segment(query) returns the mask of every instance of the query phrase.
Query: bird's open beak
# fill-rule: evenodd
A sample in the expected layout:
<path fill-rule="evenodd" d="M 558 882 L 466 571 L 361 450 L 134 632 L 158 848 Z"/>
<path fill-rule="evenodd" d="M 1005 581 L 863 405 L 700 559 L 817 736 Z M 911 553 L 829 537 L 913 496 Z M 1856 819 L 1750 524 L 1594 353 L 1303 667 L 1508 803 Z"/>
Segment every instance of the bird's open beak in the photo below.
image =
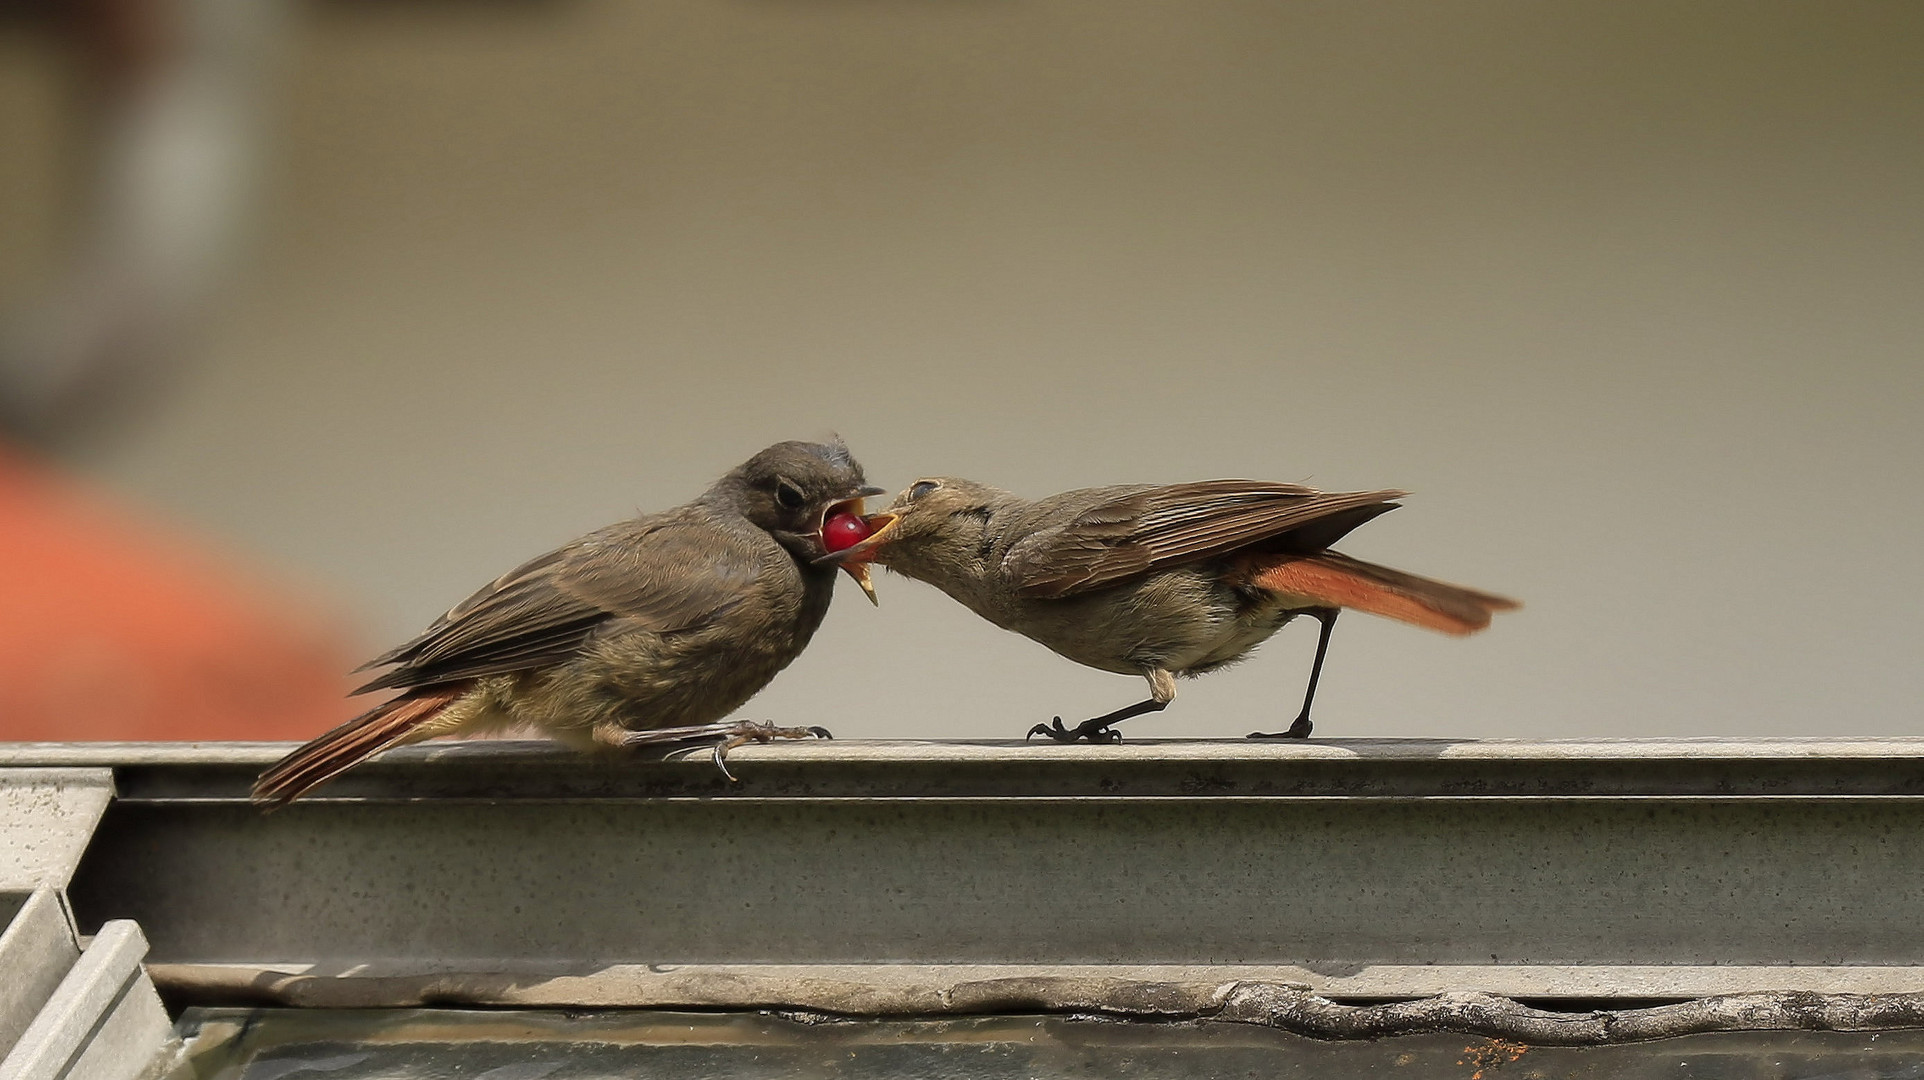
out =
<path fill-rule="evenodd" d="M 874 515 L 865 515 L 864 520 L 870 531 L 869 536 L 848 548 L 824 556 L 815 562 L 839 566 L 853 578 L 875 604 L 879 605 L 870 577 L 869 565 L 874 561 L 876 552 L 894 530 L 899 519 L 895 514 L 882 512 Z M 859 500 L 853 500 L 857 504 L 851 512 L 860 514 Z M 843 508 L 849 504 L 836 504 Z"/>
<path fill-rule="evenodd" d="M 879 600 L 873 585 L 866 558 L 850 558 L 851 553 L 874 539 L 872 535 L 854 547 L 824 556 L 816 561 L 840 566 L 861 588 L 872 604 L 879 607 Z M 863 518 L 873 530 L 875 519 L 866 515 L 863 504 L 866 497 L 886 494 L 886 489 L 871 486 L 861 489 L 855 497 L 832 504 L 824 511 L 823 523 L 838 514 L 846 512 Z M 888 517 L 892 524 L 892 515 L 878 515 L 875 517 Z"/>

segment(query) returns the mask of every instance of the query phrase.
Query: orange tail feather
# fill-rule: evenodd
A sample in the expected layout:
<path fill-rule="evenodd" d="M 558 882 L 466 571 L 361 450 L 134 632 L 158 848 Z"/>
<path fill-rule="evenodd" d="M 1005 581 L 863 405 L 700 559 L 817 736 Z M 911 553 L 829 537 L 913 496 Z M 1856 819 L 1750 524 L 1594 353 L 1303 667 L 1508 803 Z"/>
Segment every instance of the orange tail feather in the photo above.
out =
<path fill-rule="evenodd" d="M 473 683 L 463 682 L 449 686 L 429 688 L 385 702 L 298 747 L 261 774 L 252 787 L 251 801 L 270 808 L 283 805 L 383 750 L 408 742 L 410 733 L 468 692 Z"/>
<path fill-rule="evenodd" d="M 1459 636 L 1486 628 L 1494 611 L 1518 608 L 1519 603 L 1502 597 L 1425 578 L 1326 551 L 1312 556 L 1286 556 L 1265 558 L 1250 565 L 1252 583 L 1264 589 L 1309 598 L 1323 605 L 1356 610 Z"/>

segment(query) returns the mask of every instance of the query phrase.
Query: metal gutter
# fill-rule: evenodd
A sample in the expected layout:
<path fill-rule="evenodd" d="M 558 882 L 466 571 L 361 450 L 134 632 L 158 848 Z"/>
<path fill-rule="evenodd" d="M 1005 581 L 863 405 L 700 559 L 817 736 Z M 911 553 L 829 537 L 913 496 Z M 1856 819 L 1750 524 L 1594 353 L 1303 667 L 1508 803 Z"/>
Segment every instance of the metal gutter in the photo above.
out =
<path fill-rule="evenodd" d="M 105 1080 L 145 1075 L 170 1041 L 172 1024 L 140 963 L 148 948 L 139 928 L 128 920 L 109 922 L 86 948 L 9 1053 L 0 1062 L 0 1080 Z"/>
<path fill-rule="evenodd" d="M 705 760 L 594 762 L 542 743 L 458 744 L 398 751 L 272 816 L 245 805 L 246 785 L 282 744 L 0 747 L 0 767 L 111 767 L 118 794 L 72 884 L 71 899 L 83 925 L 132 917 L 153 941 L 150 971 L 178 1000 L 343 1006 L 460 1005 L 781 1008 L 892 1015 L 980 1010 L 999 993 L 1035 1003 L 1087 1001 L 1092 991 L 1204 997 L 1235 981 L 1293 983 L 1357 1002 L 1469 989 L 1546 1000 L 1625 1001 L 1786 989 L 1883 994 L 1924 991 L 1924 872 L 1924 739 L 1500 742 L 1425 740 L 1127 743 L 1116 747 L 842 742 L 742 748 L 730 760 L 742 782 L 730 785 Z"/>
<path fill-rule="evenodd" d="M 1112 746 L 1047 746 L 1014 742 L 805 742 L 741 747 L 729 759 L 756 773 L 730 785 L 700 754 L 659 762 L 589 760 L 548 743 L 508 741 L 440 744 L 396 750 L 348 774 L 309 797 L 315 802 L 364 801 L 690 799 L 1137 799 L 1525 797 L 1531 799 L 1658 796 L 1701 799 L 1780 796 L 1924 796 L 1924 738 L 1497 741 L 1371 739 L 1262 743 L 1235 741 L 1141 741 Z M 0 743 L 0 768 L 112 768 L 121 802 L 244 802 L 253 776 L 292 747 L 282 743 Z"/>
<path fill-rule="evenodd" d="M 111 770 L 98 766 L 29 766 L 0 768 L 0 968 L 0 1080 L 130 1080 L 151 1074 L 172 1044 L 171 1023 L 141 962 L 148 945 L 132 921 L 108 922 L 83 949 L 60 893 L 67 886 L 113 794 Z"/>
<path fill-rule="evenodd" d="M 79 958 L 79 950 L 57 893 L 51 888 L 41 888 L 9 903 L 0 939 L 0 984 L 0 1056 L 8 1053 L 49 1000 L 69 969 Z"/>
<path fill-rule="evenodd" d="M 7 744 L 0 744 L 0 892 L 24 893 L 43 886 L 63 889 L 114 793 L 110 768 L 102 766 L 14 766 L 7 761 Z"/>

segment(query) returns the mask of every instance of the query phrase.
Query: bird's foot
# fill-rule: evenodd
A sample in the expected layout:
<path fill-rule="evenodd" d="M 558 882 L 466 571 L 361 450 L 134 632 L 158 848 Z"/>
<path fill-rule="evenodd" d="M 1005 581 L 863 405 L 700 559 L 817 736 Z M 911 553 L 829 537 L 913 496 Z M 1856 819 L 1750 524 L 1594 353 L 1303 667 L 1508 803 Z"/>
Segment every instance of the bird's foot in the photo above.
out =
<path fill-rule="evenodd" d="M 769 743 L 776 739 L 834 738 L 828 730 L 820 726 L 798 727 L 781 727 L 765 721 L 737 721 L 730 722 L 625 732 L 620 736 L 620 745 L 628 747 L 694 742 L 719 737 L 712 749 L 712 759 L 725 778 L 736 783 L 737 779 L 727 768 L 725 760 L 729 751 L 748 742 Z"/>
<path fill-rule="evenodd" d="M 1073 729 L 1066 727 L 1058 715 L 1051 724 L 1037 724 L 1025 735 L 1025 740 L 1040 735 L 1059 743 L 1074 743 L 1080 741 L 1103 744 L 1116 744 L 1123 740 L 1122 734 L 1110 726 L 1110 720 L 1104 716 L 1085 721 Z"/>
<path fill-rule="evenodd" d="M 1299 716 L 1286 731 L 1273 733 L 1253 732 L 1246 737 L 1250 739 L 1308 739 L 1314 726 L 1307 716 Z"/>
<path fill-rule="evenodd" d="M 712 762 L 730 783 L 739 782 L 726 766 L 726 758 L 729 751 L 750 741 L 765 744 L 777 739 L 834 738 L 827 729 L 819 726 L 797 727 L 780 727 L 768 722 L 744 721 L 732 725 L 732 732 L 716 743 L 712 751 Z"/>

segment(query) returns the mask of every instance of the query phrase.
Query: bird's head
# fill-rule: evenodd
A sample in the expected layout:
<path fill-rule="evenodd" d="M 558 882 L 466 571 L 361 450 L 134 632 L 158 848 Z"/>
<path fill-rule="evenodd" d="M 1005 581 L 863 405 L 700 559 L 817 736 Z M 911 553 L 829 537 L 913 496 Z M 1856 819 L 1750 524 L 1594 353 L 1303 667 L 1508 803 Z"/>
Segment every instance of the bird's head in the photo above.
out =
<path fill-rule="evenodd" d="M 854 545 L 830 555 L 828 560 L 844 567 L 874 562 L 888 565 L 913 577 L 918 564 L 934 559 L 945 559 L 979 553 L 996 506 L 1012 497 L 1005 491 L 973 481 L 949 477 L 930 477 L 917 480 L 898 494 L 886 509 L 865 519 L 869 535 Z"/>
<path fill-rule="evenodd" d="M 804 564 L 819 562 L 830 553 L 823 527 L 843 514 L 863 518 L 865 497 L 884 494 L 884 489 L 868 485 L 861 467 L 841 443 L 782 442 L 766 448 L 732 472 L 718 485 L 745 519 L 764 529 Z M 865 564 L 854 562 L 842 565 L 874 602 L 875 597 Z"/>

